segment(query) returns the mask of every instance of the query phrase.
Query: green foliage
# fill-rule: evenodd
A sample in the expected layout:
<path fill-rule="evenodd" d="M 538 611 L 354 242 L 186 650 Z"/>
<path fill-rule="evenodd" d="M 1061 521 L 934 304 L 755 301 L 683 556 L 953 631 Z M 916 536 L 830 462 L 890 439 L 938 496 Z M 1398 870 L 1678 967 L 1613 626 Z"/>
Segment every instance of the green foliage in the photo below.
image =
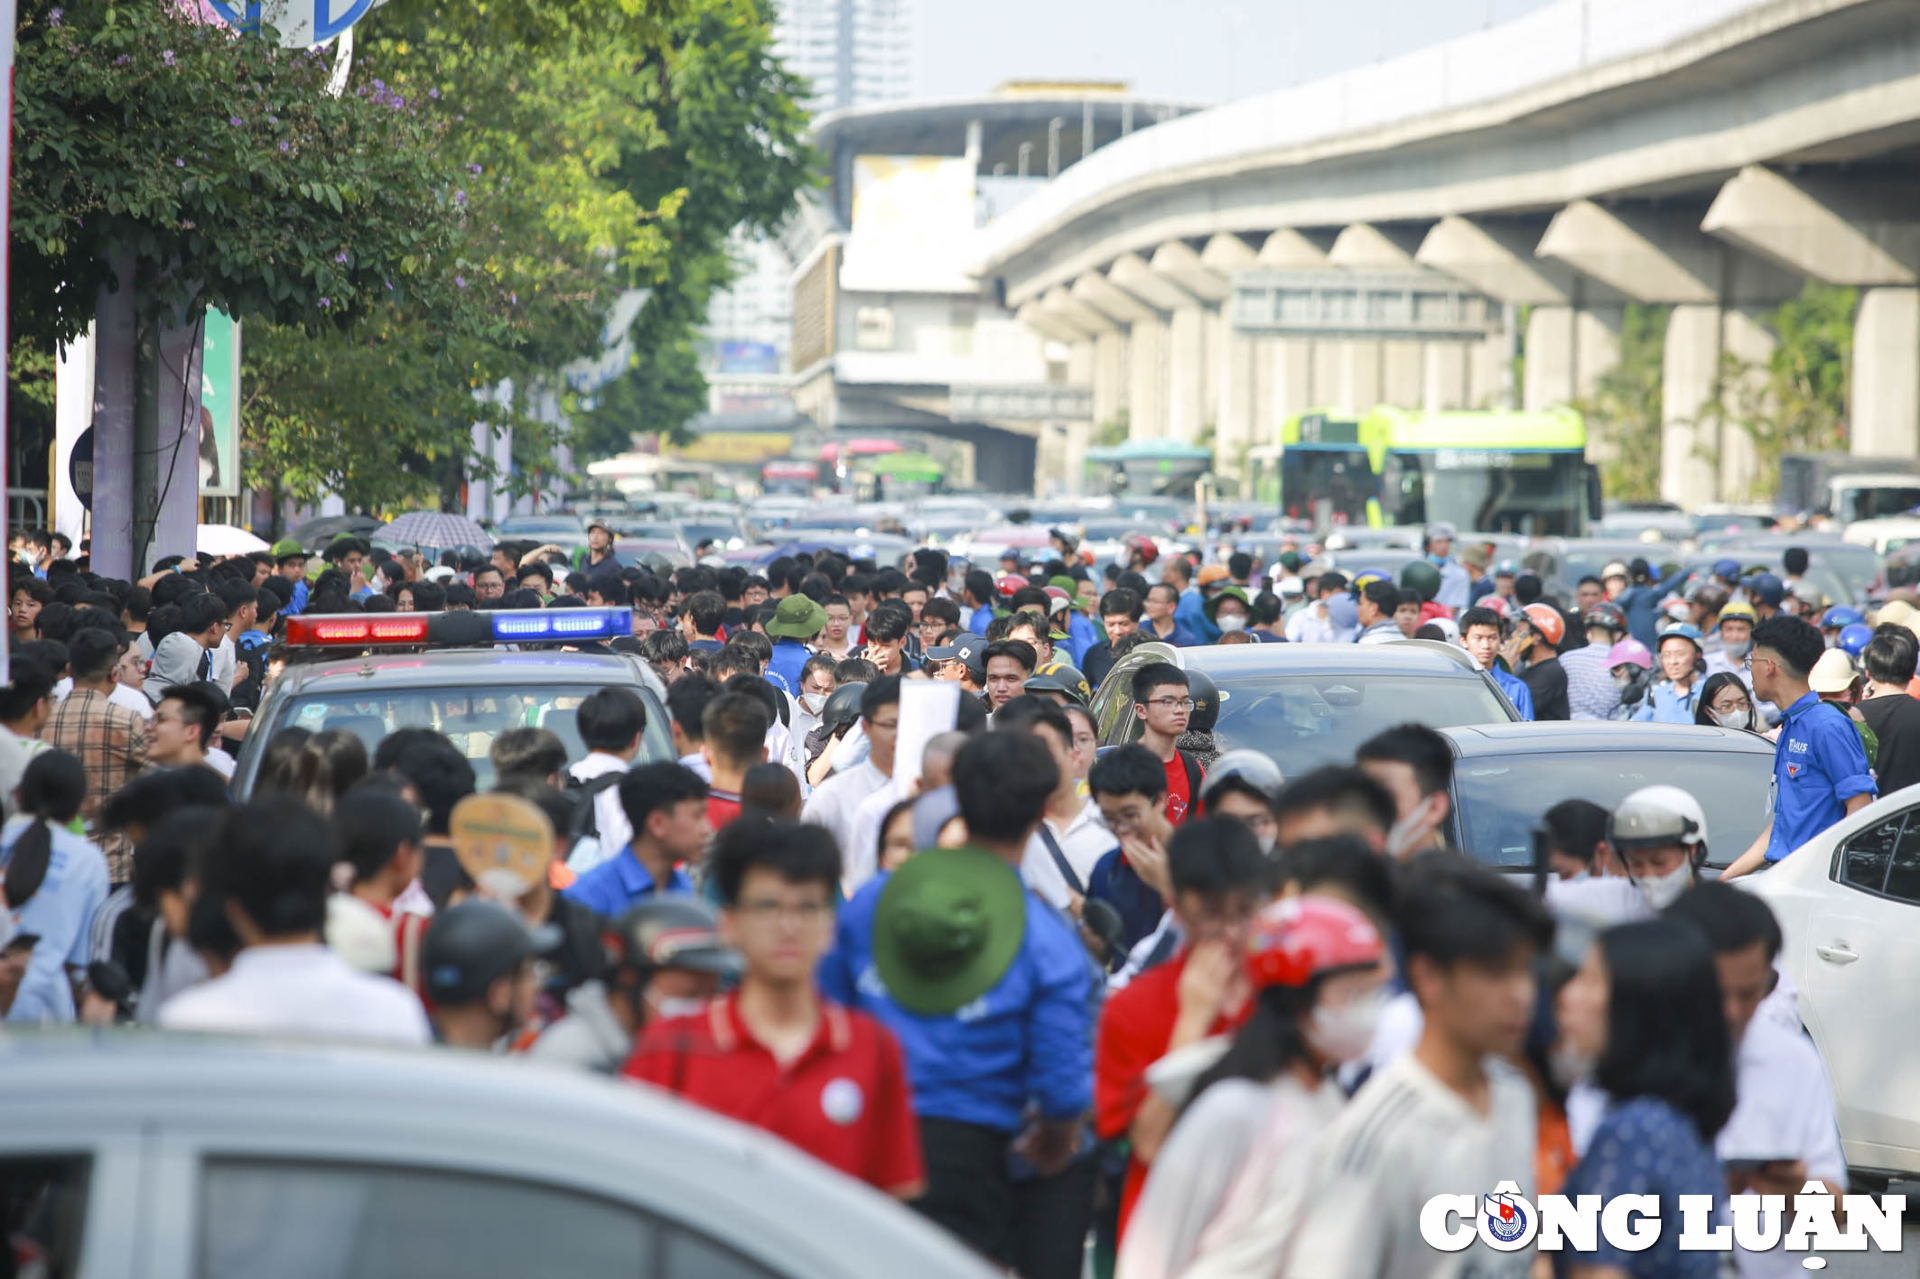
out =
<path fill-rule="evenodd" d="M 313 332 L 342 327 L 375 308 L 398 304 L 432 313 L 441 330 L 482 331 L 497 322 L 485 284 L 468 253 L 471 219 L 452 199 L 454 165 L 440 152 L 446 114 L 384 92 L 326 96 L 327 59 L 191 20 L 170 5 L 82 0 L 63 9 L 45 0 L 22 0 L 19 16 L 12 229 L 15 332 L 46 344 L 74 336 L 92 319 L 98 287 L 114 282 L 109 255 L 130 251 L 143 314 L 162 317 L 210 304 L 240 318 L 265 317 Z"/>
<path fill-rule="evenodd" d="M 1605 440 L 1609 455 L 1602 468 L 1603 487 L 1608 497 L 1625 501 L 1655 499 L 1659 494 L 1665 339 L 1670 308 L 1663 305 L 1629 304 L 1625 309 L 1620 338 L 1619 362 L 1598 378 L 1591 393 L 1572 405 L 1586 418 L 1590 438 Z"/>
<path fill-rule="evenodd" d="M 1778 480 L 1781 456 L 1786 453 L 1845 451 L 1848 445 L 1847 414 L 1853 355 L 1854 316 L 1858 298 L 1857 289 L 1808 281 L 1800 294 L 1760 318 L 1760 324 L 1776 341 L 1765 361 L 1747 361 L 1729 353 L 1721 357 L 1720 393 L 1702 413 L 1702 419 L 1721 419 L 1747 434 L 1757 454 L 1756 493 L 1742 496 L 1769 497 Z"/>
<path fill-rule="evenodd" d="M 1130 437 L 1130 419 L 1128 409 L 1122 408 L 1110 419 L 1097 425 L 1092 442 L 1095 447 L 1115 447 L 1126 442 Z"/>

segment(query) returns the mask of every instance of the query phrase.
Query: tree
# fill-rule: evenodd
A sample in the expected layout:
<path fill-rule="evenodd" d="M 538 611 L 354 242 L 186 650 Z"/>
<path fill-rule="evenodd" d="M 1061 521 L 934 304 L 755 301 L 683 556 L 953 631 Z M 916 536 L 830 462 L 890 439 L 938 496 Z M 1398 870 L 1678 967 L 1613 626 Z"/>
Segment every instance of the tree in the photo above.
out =
<path fill-rule="evenodd" d="M 1760 324 L 1775 340 L 1765 360 L 1745 360 L 1732 353 L 1722 355 L 1717 392 L 1701 417 L 1725 421 L 1747 434 L 1757 453 L 1756 497 L 1770 496 L 1777 483 L 1783 453 L 1845 451 L 1848 441 L 1847 414 L 1853 352 L 1854 315 L 1858 290 L 1809 280 L 1800 294 L 1760 318 Z"/>
<path fill-rule="evenodd" d="M 1671 308 L 1662 305 L 1630 304 L 1624 310 L 1618 362 L 1598 378 L 1590 394 L 1575 401 L 1574 406 L 1587 421 L 1591 438 L 1603 437 L 1611 447 L 1611 456 L 1603 467 L 1603 488 L 1610 497 L 1621 500 L 1650 500 L 1658 497 L 1661 467 L 1665 335 Z"/>

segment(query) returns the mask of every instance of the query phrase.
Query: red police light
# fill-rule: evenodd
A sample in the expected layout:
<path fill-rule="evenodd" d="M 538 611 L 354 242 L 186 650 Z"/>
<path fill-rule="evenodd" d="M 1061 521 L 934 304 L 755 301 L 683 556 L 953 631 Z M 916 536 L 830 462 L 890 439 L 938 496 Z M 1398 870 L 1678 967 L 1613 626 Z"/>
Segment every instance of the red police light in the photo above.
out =
<path fill-rule="evenodd" d="M 287 619 L 287 643 L 294 646 L 351 646 L 424 644 L 427 639 L 430 614 L 328 615 L 297 615 Z"/>

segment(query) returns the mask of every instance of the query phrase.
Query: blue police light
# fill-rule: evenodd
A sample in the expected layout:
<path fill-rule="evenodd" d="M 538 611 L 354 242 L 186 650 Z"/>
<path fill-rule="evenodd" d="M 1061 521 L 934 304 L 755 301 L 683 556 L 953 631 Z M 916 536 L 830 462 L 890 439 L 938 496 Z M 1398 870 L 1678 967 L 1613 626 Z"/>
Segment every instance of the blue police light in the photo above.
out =
<path fill-rule="evenodd" d="M 492 633 L 495 641 L 552 641 L 602 639 L 632 634 L 632 615 L 629 609 L 615 607 L 491 612 Z"/>

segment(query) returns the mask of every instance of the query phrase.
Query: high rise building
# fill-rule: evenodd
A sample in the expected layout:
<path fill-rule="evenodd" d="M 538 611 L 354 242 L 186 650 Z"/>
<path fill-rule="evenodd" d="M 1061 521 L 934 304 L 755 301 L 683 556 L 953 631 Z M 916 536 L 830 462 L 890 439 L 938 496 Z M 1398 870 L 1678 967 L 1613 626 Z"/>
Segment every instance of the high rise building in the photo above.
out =
<path fill-rule="evenodd" d="M 810 79 L 814 90 L 808 106 L 814 113 L 909 98 L 913 85 L 913 8 L 916 0 L 781 0 L 775 31 L 777 48 L 791 70 Z"/>

